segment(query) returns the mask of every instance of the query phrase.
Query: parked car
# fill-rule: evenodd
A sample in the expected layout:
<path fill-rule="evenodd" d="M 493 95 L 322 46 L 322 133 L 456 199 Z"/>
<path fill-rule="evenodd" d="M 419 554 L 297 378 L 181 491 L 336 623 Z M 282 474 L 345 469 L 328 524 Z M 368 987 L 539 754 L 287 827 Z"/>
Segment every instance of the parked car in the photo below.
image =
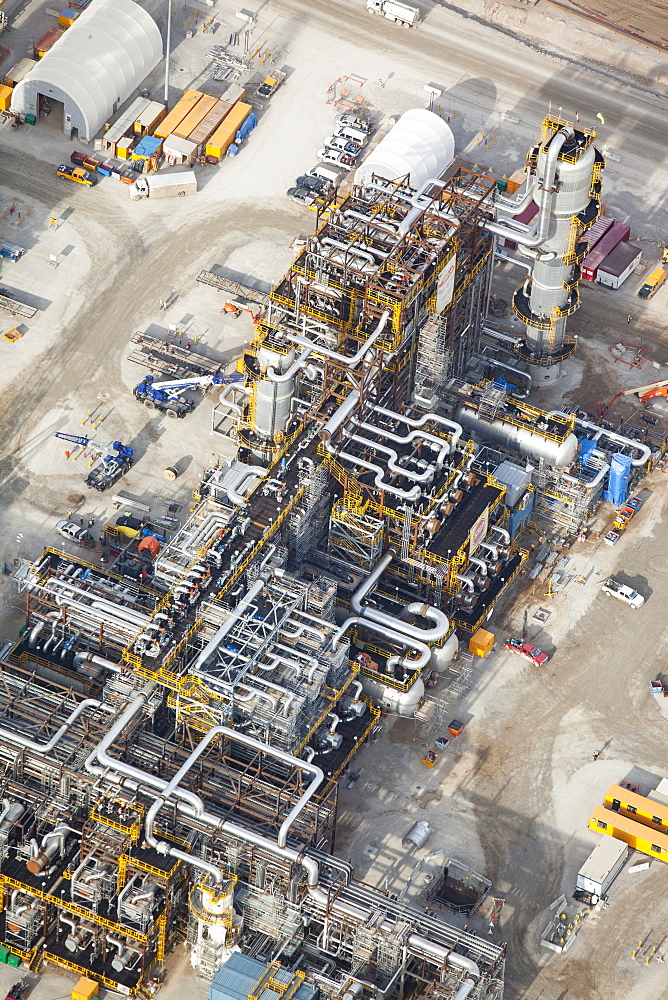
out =
<path fill-rule="evenodd" d="M 365 132 L 370 132 L 372 127 L 370 122 L 358 115 L 350 113 L 343 113 L 336 116 L 334 120 L 336 124 L 353 127 Z"/>
<path fill-rule="evenodd" d="M 367 144 L 369 137 L 364 131 L 343 125 L 338 125 L 335 130 L 335 134 L 344 138 L 348 141 L 356 142 L 363 146 Z"/>
<path fill-rule="evenodd" d="M 342 136 L 333 135 L 325 138 L 324 143 L 325 147 L 326 147 L 349 153 L 354 156 L 357 156 L 361 151 L 361 146 L 359 143 L 350 141 Z"/>
<path fill-rule="evenodd" d="M 94 539 L 86 529 L 72 521 L 65 519 L 58 521 L 55 527 L 58 532 L 64 537 L 84 547 L 92 547 L 94 544 Z"/>
<path fill-rule="evenodd" d="M 317 152 L 317 158 L 321 161 L 343 167 L 350 168 L 355 165 L 355 158 L 349 154 L 323 147 Z"/>
<path fill-rule="evenodd" d="M 288 189 L 287 195 L 295 201 L 309 205 L 313 202 L 315 196 L 314 192 L 308 190 L 300 187 L 293 187 Z"/>
<path fill-rule="evenodd" d="M 298 188 L 302 188 L 321 194 L 327 194 L 332 186 L 331 182 L 323 178 L 305 174 L 296 178 L 295 184 Z"/>

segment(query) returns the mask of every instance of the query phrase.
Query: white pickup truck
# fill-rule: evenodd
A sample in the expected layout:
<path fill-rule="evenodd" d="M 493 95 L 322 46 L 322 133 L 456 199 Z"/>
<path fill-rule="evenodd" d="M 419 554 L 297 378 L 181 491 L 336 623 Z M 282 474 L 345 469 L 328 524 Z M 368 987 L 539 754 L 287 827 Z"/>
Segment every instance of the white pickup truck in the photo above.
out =
<path fill-rule="evenodd" d="M 614 597 L 635 609 L 641 607 L 644 603 L 644 597 L 630 587 L 622 584 L 613 577 L 610 577 L 600 585 L 602 592 Z"/>

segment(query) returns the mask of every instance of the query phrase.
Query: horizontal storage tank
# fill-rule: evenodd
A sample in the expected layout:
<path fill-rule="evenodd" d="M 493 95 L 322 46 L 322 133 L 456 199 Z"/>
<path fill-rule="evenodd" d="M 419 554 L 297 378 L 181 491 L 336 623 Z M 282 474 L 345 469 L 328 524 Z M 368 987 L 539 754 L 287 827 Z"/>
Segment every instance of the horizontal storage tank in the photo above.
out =
<path fill-rule="evenodd" d="M 447 123 L 434 113 L 423 109 L 415 109 L 406 112 L 357 169 L 355 175 L 355 184 L 366 184 L 374 174 L 393 180 L 409 175 L 409 183 L 419 189 L 429 178 L 438 178 L 454 160 L 455 148 L 454 136 Z"/>
<path fill-rule="evenodd" d="M 418 678 L 407 691 L 402 691 L 361 674 L 359 678 L 363 686 L 364 693 L 369 697 L 380 707 L 404 717 L 412 717 L 416 712 L 425 693 L 425 688 L 422 679 Z"/>
<path fill-rule="evenodd" d="M 574 433 L 568 434 L 562 442 L 543 435 L 526 427 L 519 427 L 511 422 L 496 418 L 490 422 L 483 420 L 476 410 L 468 406 L 458 406 L 455 415 L 455 420 L 474 432 L 480 440 L 500 444 L 525 456 L 543 460 L 554 467 L 563 468 L 572 462 L 578 450 L 578 439 Z"/>

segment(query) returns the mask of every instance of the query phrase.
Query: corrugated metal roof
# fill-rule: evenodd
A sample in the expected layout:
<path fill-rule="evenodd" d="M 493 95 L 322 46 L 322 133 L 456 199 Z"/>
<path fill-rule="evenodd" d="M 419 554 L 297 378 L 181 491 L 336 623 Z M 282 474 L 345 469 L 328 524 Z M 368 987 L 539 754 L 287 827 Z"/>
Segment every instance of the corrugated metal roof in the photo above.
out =
<path fill-rule="evenodd" d="M 246 1000 L 266 969 L 266 964 L 250 957 L 235 952 L 216 974 L 210 989 L 210 1000 Z"/>

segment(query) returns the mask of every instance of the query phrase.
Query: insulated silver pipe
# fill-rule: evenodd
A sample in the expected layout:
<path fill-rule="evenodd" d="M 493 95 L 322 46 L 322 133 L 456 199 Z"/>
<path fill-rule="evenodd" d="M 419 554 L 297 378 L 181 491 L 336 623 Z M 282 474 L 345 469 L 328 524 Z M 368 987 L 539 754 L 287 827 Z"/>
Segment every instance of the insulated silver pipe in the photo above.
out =
<path fill-rule="evenodd" d="M 303 347 L 309 347 L 316 353 L 337 361 L 352 369 L 362 360 L 369 349 L 382 333 L 391 314 L 387 309 L 382 315 L 375 329 L 369 337 L 352 357 L 347 357 L 323 347 L 304 337 L 288 334 L 287 339 L 291 342 Z"/>

